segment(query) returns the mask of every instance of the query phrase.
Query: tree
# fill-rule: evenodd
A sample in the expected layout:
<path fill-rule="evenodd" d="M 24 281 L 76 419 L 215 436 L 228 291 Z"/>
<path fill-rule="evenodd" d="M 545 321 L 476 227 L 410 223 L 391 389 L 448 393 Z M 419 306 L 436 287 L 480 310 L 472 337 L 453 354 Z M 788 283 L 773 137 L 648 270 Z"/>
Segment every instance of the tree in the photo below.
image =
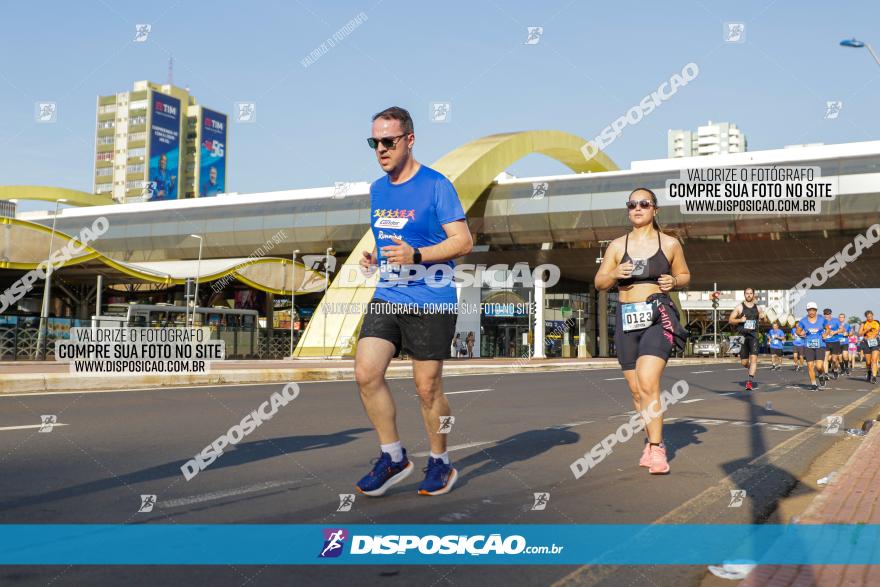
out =
<path fill-rule="evenodd" d="M 861 322 L 860 321 L 859 317 L 855 316 L 850 316 L 848 320 L 848 323 L 851 324 L 858 324 Z"/>

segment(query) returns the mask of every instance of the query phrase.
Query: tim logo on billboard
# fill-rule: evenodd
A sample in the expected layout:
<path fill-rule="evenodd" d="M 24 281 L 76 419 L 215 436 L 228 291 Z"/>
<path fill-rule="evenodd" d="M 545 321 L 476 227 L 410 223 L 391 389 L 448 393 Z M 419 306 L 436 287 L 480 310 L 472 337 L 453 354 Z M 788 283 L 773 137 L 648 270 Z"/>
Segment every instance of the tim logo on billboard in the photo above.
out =
<path fill-rule="evenodd" d="M 324 538 L 323 546 L 318 558 L 335 558 L 340 556 L 344 549 L 345 540 L 349 537 L 346 530 L 339 528 L 326 528 L 323 530 Z"/>

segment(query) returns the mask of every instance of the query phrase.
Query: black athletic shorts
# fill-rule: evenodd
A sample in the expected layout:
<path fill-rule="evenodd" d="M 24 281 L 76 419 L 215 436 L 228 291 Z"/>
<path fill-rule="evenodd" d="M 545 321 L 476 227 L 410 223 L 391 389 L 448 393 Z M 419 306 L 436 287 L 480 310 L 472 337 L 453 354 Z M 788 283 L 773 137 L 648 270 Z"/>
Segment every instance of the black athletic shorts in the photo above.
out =
<path fill-rule="evenodd" d="M 674 350 L 683 351 L 687 340 L 688 332 L 681 326 L 677 310 L 671 299 L 666 294 L 658 293 L 648 297 L 645 301 L 653 303 L 654 308 L 653 323 L 646 328 L 625 332 L 623 328 L 623 319 L 622 314 L 623 302 L 618 304 L 615 337 L 615 348 L 620 365 L 624 371 L 635 369 L 637 359 L 643 355 L 655 356 L 667 361 Z"/>
<path fill-rule="evenodd" d="M 746 360 L 752 355 L 758 356 L 758 341 L 756 336 L 750 335 L 744 335 L 740 351 L 740 356 L 741 360 Z"/>
<path fill-rule="evenodd" d="M 826 341 L 826 345 L 829 352 L 833 355 L 837 355 L 841 354 L 842 349 L 840 341 Z"/>
<path fill-rule="evenodd" d="M 782 349 L 776 348 L 772 348 L 771 347 L 770 352 L 771 355 L 780 356 L 782 355 Z"/>
<path fill-rule="evenodd" d="M 824 361 L 825 356 L 826 348 L 812 348 L 804 347 L 803 352 L 803 356 L 806 361 Z"/>
<path fill-rule="evenodd" d="M 860 344 L 860 348 L 864 353 L 869 354 L 875 351 L 880 351 L 880 341 L 878 341 L 878 345 L 873 347 L 868 346 L 867 340 L 862 340 Z"/>
<path fill-rule="evenodd" d="M 444 360 L 450 358 L 450 346 L 455 333 L 457 314 L 450 312 L 421 312 L 412 306 L 403 304 L 397 304 L 374 298 L 369 305 L 362 324 L 358 340 L 368 337 L 374 337 L 389 341 L 395 346 L 395 356 L 399 355 L 402 350 L 415 360 Z"/>

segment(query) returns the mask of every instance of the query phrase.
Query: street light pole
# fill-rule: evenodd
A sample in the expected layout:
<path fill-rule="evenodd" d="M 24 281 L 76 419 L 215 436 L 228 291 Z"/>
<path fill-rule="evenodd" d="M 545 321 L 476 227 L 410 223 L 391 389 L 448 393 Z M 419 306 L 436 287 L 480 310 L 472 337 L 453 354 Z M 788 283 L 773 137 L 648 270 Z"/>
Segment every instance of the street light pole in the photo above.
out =
<path fill-rule="evenodd" d="M 199 248 L 195 281 L 193 301 L 193 310 L 190 319 L 190 327 L 194 327 L 196 308 L 197 310 L 198 294 L 198 288 L 200 272 L 200 263 L 202 255 L 203 236 L 192 234 L 190 236 L 199 240 Z"/>
<path fill-rule="evenodd" d="M 45 360 L 46 356 L 46 351 L 45 346 L 47 342 L 48 334 L 48 315 L 50 299 L 52 264 L 50 259 L 54 242 L 54 236 L 56 228 L 56 223 L 59 210 L 59 205 L 69 200 L 62 198 L 57 200 L 53 218 L 47 261 L 42 302 L 36 354 L 41 360 Z"/>
<path fill-rule="evenodd" d="M 295 249 L 292 254 L 291 281 L 291 301 L 290 324 L 290 338 L 289 353 L 292 358 L 293 354 L 294 328 L 295 302 L 295 293 L 296 289 L 295 282 L 295 268 L 296 258 L 300 251 L 299 249 Z"/>
<path fill-rule="evenodd" d="M 852 39 L 846 39 L 840 42 L 840 46 L 848 47 L 853 48 L 867 48 L 873 58 L 878 65 L 880 65 L 880 58 L 869 43 L 864 42 L 854 38 Z"/>

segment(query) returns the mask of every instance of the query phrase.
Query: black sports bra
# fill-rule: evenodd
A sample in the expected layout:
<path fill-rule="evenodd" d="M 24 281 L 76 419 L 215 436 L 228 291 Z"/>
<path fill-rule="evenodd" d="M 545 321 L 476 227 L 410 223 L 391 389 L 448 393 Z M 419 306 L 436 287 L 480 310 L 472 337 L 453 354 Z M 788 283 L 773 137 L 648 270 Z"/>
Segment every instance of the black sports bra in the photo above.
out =
<path fill-rule="evenodd" d="M 635 264 L 631 277 L 618 280 L 618 286 L 629 286 L 638 283 L 656 283 L 657 279 L 663 274 L 670 274 L 671 270 L 671 266 L 662 249 L 660 242 L 660 234 L 658 230 L 658 251 L 647 259 L 640 259 L 640 263 L 636 263 L 628 254 L 628 232 L 626 236 L 625 247 L 625 252 L 620 264 L 631 261 Z"/>

